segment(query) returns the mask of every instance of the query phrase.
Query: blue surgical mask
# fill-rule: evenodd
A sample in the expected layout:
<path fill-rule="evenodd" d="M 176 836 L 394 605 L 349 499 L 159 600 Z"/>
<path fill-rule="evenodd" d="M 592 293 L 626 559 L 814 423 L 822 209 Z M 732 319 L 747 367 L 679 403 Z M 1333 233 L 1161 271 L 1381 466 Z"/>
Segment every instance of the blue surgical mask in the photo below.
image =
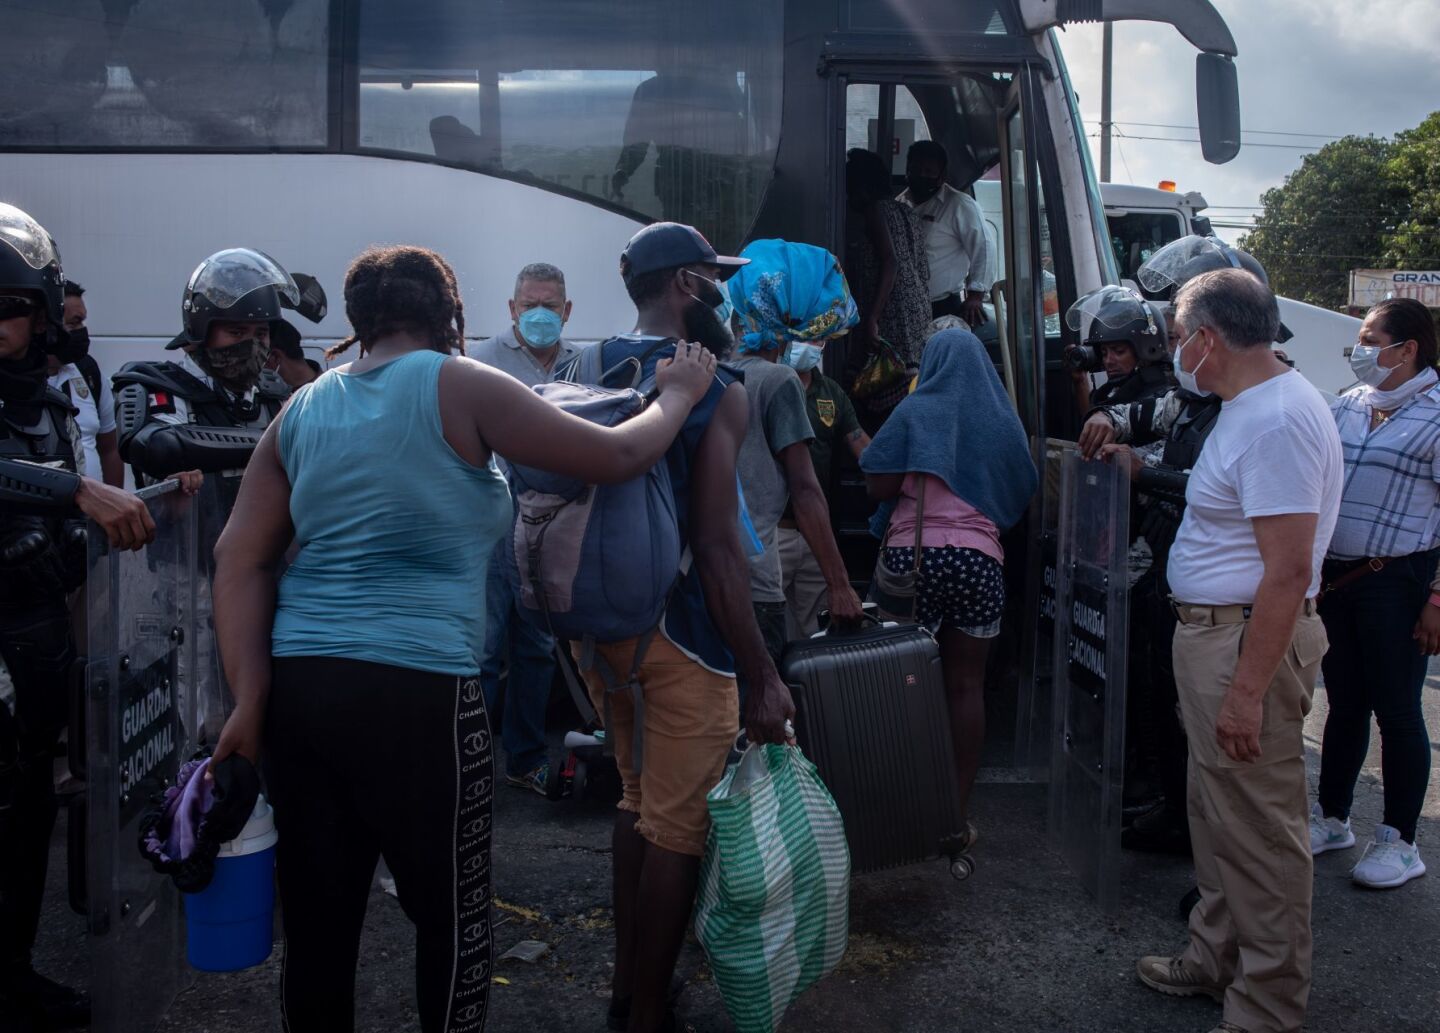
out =
<path fill-rule="evenodd" d="M 550 347 L 559 340 L 564 323 L 560 315 L 541 305 L 522 312 L 518 321 L 518 327 L 526 343 L 537 349 Z"/>
<path fill-rule="evenodd" d="M 1402 341 L 1388 346 L 1381 346 L 1358 344 L 1353 347 L 1349 361 L 1352 371 L 1359 381 L 1377 390 L 1394 372 L 1394 368 L 1380 366 L 1378 360 L 1381 352 L 1409 342 Z"/>
<path fill-rule="evenodd" d="M 693 299 L 700 303 L 711 307 L 723 326 L 730 329 L 733 312 L 733 306 L 730 299 L 728 287 L 724 280 L 712 280 L 690 270 L 682 270 L 684 274 L 706 284 L 715 289 L 719 296 L 720 301 L 712 303 L 705 300 L 692 293 L 688 292 Z"/>
<path fill-rule="evenodd" d="M 815 369 L 820 363 L 823 353 L 823 346 L 808 343 L 792 342 L 784 357 L 784 361 L 798 372 L 805 372 Z"/>

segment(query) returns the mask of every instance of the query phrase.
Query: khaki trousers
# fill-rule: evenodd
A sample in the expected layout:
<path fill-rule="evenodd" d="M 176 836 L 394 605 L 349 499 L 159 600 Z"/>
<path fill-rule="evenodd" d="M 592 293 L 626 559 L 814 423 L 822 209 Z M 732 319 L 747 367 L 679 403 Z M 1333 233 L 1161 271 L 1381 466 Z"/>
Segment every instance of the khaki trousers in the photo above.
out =
<path fill-rule="evenodd" d="M 1188 790 L 1189 820 L 1201 899 L 1190 916 L 1186 966 L 1213 984 L 1225 986 L 1224 1019 L 1251 1033 L 1292 1033 L 1301 1029 L 1310 989 L 1312 942 L 1310 918 L 1313 871 L 1309 843 L 1302 731 L 1328 638 L 1309 601 L 1293 632 L 1291 645 L 1264 698 L 1259 761 L 1235 763 L 1216 741 L 1215 724 L 1238 659 L 1249 616 L 1238 607 L 1176 606 L 1180 617 L 1173 648 L 1175 676 L 1189 747 Z"/>
<path fill-rule="evenodd" d="M 818 561 L 800 531 L 794 528 L 778 527 L 777 541 L 782 571 L 782 586 L 787 602 L 787 636 L 792 640 L 811 636 L 819 630 L 819 614 L 828 604 L 828 589 Z"/>

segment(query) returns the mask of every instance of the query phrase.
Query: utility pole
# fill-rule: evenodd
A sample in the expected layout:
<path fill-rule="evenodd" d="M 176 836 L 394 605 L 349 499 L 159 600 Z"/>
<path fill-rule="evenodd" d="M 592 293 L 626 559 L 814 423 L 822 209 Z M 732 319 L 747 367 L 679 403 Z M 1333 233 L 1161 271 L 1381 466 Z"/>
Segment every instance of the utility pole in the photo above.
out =
<path fill-rule="evenodd" d="M 1113 24 L 1107 21 L 1103 26 L 1101 103 L 1101 136 L 1100 181 L 1109 183 L 1111 176 L 1112 100 L 1111 96 L 1112 88 Z"/>

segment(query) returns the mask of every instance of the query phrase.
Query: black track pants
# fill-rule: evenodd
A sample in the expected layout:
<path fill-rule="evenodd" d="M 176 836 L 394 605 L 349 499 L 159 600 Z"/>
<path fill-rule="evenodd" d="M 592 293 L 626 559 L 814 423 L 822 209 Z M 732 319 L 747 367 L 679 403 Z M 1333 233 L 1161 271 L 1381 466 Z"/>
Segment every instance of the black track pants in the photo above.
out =
<path fill-rule="evenodd" d="M 289 1033 L 353 1030 L 356 965 L 362 924 L 378 858 L 384 857 L 394 877 L 401 906 L 417 928 L 416 985 L 421 1025 L 425 1033 L 473 1033 L 483 1028 L 491 965 L 489 844 L 494 773 L 490 733 L 478 676 L 457 678 L 341 658 L 277 658 L 265 729 L 265 773 L 279 832 L 277 863 L 286 939 L 281 985 L 282 1017 Z"/>

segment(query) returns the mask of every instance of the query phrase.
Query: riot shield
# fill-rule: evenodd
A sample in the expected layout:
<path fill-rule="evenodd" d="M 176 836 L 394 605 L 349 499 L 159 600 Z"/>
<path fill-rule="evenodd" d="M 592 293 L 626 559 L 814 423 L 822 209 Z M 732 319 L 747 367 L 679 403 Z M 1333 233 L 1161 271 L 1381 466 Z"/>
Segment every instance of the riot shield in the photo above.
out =
<path fill-rule="evenodd" d="M 1028 561 L 1024 637 L 1021 647 L 1025 665 L 1020 682 L 1017 708 L 1014 767 L 1027 773 L 1033 781 L 1048 781 L 1051 768 L 1053 677 L 1053 653 L 1055 637 L 1056 587 L 1063 457 L 1076 451 L 1075 442 L 1047 438 L 1044 444 L 1039 504 L 1031 507 L 1031 547 Z"/>
<path fill-rule="evenodd" d="M 1052 843 L 1107 913 L 1118 906 L 1120 837 L 1122 826 L 1128 613 L 1129 477 L 1122 465 L 1083 460 L 1074 451 L 1063 458 L 1059 530 L 1053 674 L 1053 735 L 1049 825 Z"/>
<path fill-rule="evenodd" d="M 214 746 L 225 720 L 233 709 L 233 701 L 224 674 L 214 633 L 212 585 L 214 548 L 229 516 L 235 497 L 234 477 L 206 476 L 201 492 L 194 499 L 196 544 L 195 647 L 193 654 L 195 669 L 192 681 L 195 689 L 197 741 Z"/>
<path fill-rule="evenodd" d="M 156 527 L 155 541 L 140 551 L 111 551 L 102 530 L 91 524 L 88 580 L 89 660 L 86 671 L 88 778 L 88 894 L 93 967 L 93 1029 L 101 1033 L 139 1033 L 153 1029 L 182 986 L 184 939 L 179 895 L 169 878 L 156 873 L 138 851 L 139 822 L 153 797 L 174 781 L 181 764 L 194 752 L 199 718 L 194 683 L 194 612 L 197 577 L 197 506 L 170 482 L 142 491 Z"/>

